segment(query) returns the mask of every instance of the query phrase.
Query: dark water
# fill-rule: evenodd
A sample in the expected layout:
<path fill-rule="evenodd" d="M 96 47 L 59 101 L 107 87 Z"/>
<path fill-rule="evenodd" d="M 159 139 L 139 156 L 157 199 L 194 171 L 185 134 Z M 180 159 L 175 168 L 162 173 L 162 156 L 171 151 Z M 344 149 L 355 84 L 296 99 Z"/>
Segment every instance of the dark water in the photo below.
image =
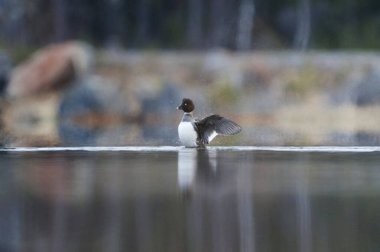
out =
<path fill-rule="evenodd" d="M 162 148 L 90 149 L 21 149 L 0 151 L 0 251 L 165 251 L 321 251 L 378 251 L 380 244 L 380 153 L 378 148 L 313 149 L 259 148 L 212 148 L 206 151 L 170 147 Z"/>

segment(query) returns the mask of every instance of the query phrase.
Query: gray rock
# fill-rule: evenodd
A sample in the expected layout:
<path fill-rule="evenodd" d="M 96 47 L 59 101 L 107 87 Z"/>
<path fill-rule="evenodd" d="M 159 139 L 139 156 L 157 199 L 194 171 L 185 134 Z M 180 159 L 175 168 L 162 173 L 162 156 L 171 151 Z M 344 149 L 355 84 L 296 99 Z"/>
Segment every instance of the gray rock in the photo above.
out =
<path fill-rule="evenodd" d="M 6 54 L 6 53 L 0 51 L 0 95 L 3 95 L 5 91 L 7 84 L 8 84 L 9 76 L 11 69 L 11 63 L 9 58 Z"/>
<path fill-rule="evenodd" d="M 150 97 L 146 97 L 142 99 L 142 110 L 143 116 L 147 117 L 151 116 L 154 120 L 154 122 L 148 122 L 143 125 L 143 138 L 148 141 L 152 141 L 157 144 L 168 145 L 174 145 L 178 144 L 177 130 L 177 126 L 172 119 L 176 112 L 176 106 L 179 104 L 181 97 L 177 86 L 173 84 L 165 84 L 159 93 L 154 96 Z"/>
<path fill-rule="evenodd" d="M 178 88 L 176 85 L 167 83 L 163 87 L 159 93 L 154 96 L 150 97 L 146 97 L 142 99 L 142 110 L 143 114 L 147 114 L 152 113 L 163 115 L 161 114 L 171 114 L 180 100 L 180 96 Z"/>
<path fill-rule="evenodd" d="M 370 71 L 366 78 L 359 83 L 356 88 L 353 95 L 354 102 L 359 106 L 364 106 L 374 104 L 380 104 L 380 73 L 374 71 Z"/>
<path fill-rule="evenodd" d="M 91 87 L 89 80 L 85 80 L 75 84 L 65 94 L 59 106 L 58 116 L 59 118 L 58 128 L 61 141 L 63 145 L 77 145 L 81 146 L 86 145 L 94 145 L 97 132 L 98 130 L 78 123 L 77 124 L 75 119 L 94 113 L 100 112 L 102 108 L 96 93 Z"/>
<path fill-rule="evenodd" d="M 11 69 L 11 63 L 9 58 L 5 52 L 0 51 L 0 147 L 4 145 L 4 138 L 2 116 L 2 104 L 1 97 L 4 93 L 6 89 L 7 83 L 8 85 L 9 76 Z"/>
<path fill-rule="evenodd" d="M 360 131 L 355 134 L 356 145 L 363 146 L 379 146 L 380 144 L 380 134 L 371 133 L 363 131 Z"/>
<path fill-rule="evenodd" d="M 76 82 L 64 95 L 59 107 L 58 115 L 59 119 L 59 125 L 58 127 L 60 139 L 63 145 L 73 145 L 77 146 L 92 145 L 120 145 L 125 144 L 120 136 L 126 136 L 128 133 L 128 126 L 133 118 L 128 116 L 132 113 L 128 102 L 123 96 L 119 89 L 108 80 L 92 76 Z"/>

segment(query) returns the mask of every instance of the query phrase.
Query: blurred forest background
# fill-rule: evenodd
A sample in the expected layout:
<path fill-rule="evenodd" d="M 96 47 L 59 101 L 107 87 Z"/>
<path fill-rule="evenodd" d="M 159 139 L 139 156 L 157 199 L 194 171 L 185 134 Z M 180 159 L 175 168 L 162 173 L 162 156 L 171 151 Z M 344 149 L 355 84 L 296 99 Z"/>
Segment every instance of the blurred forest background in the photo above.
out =
<path fill-rule="evenodd" d="M 0 84 L 2 120 L 0 144 L 8 146 L 95 145 L 117 145 L 178 144 L 176 128 L 181 115 L 175 109 L 183 96 L 194 97 L 198 105 L 198 116 L 214 112 L 224 114 L 239 122 L 245 129 L 241 135 L 229 140 L 221 140 L 215 144 L 270 145 L 380 145 L 380 123 L 376 116 L 380 111 L 380 56 L 377 51 L 380 47 L 380 2 L 376 0 L 141 0 L 0 0 Z"/>
<path fill-rule="evenodd" d="M 80 39 L 100 47 L 120 46 L 124 48 L 149 49 L 197 49 L 226 48 L 234 50 L 261 49 L 298 49 L 302 48 L 325 49 L 376 49 L 380 47 L 380 2 L 375 0 L 224 0 L 90 0 L 0 0 L 0 26 L 1 42 L 4 46 L 39 47 L 49 43 L 71 39 Z"/>

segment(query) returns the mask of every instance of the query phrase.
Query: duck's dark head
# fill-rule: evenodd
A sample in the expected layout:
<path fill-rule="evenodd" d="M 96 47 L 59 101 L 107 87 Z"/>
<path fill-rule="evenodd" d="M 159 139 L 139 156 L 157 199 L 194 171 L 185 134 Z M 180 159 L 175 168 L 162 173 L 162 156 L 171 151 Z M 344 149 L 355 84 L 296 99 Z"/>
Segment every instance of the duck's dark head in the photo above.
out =
<path fill-rule="evenodd" d="M 182 110 L 186 113 L 191 113 L 194 109 L 194 105 L 191 99 L 186 98 L 185 97 L 182 101 L 181 105 L 177 107 L 178 110 Z"/>

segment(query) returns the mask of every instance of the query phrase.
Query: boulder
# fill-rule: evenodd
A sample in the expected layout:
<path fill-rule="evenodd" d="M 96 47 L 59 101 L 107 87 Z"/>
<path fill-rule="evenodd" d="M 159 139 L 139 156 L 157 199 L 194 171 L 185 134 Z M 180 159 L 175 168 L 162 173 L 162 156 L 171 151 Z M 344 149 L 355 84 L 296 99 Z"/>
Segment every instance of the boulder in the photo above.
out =
<path fill-rule="evenodd" d="M 353 91 L 354 99 L 355 103 L 359 106 L 363 106 L 375 104 L 380 104 L 380 73 L 375 71 L 376 70 L 371 70 L 365 78 L 360 82 L 358 84 L 354 92 Z"/>
<path fill-rule="evenodd" d="M 0 95 L 2 95 L 4 93 L 6 86 L 8 82 L 9 75 L 11 68 L 11 63 L 9 58 L 5 53 L 0 51 Z"/>
<path fill-rule="evenodd" d="M 145 122 L 142 128 L 143 130 L 143 138 L 151 143 L 165 145 L 172 145 L 178 144 L 177 133 L 177 124 L 174 120 L 176 115 L 179 119 L 181 115 L 176 109 L 181 99 L 180 93 L 176 84 L 166 83 L 159 92 L 152 96 L 142 98 L 141 102 L 142 106 L 142 113 L 145 118 Z"/>
<path fill-rule="evenodd" d="M 123 92 L 116 83 L 96 76 L 88 76 L 79 80 L 71 87 L 66 90 L 59 105 L 58 114 L 58 130 L 61 144 L 68 146 L 101 145 L 120 145 L 125 144 L 124 139 L 130 135 L 128 126 L 136 122 L 136 118 L 129 104 L 128 99 L 125 98 Z"/>
<path fill-rule="evenodd" d="M 172 115 L 177 105 L 181 98 L 179 90 L 176 84 L 166 83 L 162 87 L 157 94 L 147 97 L 143 97 L 141 102 L 142 104 L 142 112 L 145 116 L 147 114 L 164 115 Z"/>
<path fill-rule="evenodd" d="M 11 97 L 21 97 L 33 95 L 55 90 L 65 87 L 81 76 L 88 72 L 91 67 L 93 59 L 93 55 L 92 51 L 88 45 L 78 42 L 64 42 L 66 43 L 52 45 L 44 48 L 32 55 L 30 59 L 18 66 L 12 71 L 9 84 L 7 90 L 7 94 Z"/>
<path fill-rule="evenodd" d="M 90 115 L 97 114 L 103 110 L 102 106 L 90 80 L 85 79 L 68 90 L 64 95 L 59 105 L 58 114 L 59 121 L 58 122 L 58 128 L 61 144 L 66 145 L 78 146 L 89 145 L 94 145 L 96 141 L 96 137 L 98 133 L 97 127 L 93 127 L 91 124 L 86 122 L 94 120 L 85 120 L 83 118 L 88 118 Z M 85 121 L 84 123 L 80 122 L 84 120 Z"/>

